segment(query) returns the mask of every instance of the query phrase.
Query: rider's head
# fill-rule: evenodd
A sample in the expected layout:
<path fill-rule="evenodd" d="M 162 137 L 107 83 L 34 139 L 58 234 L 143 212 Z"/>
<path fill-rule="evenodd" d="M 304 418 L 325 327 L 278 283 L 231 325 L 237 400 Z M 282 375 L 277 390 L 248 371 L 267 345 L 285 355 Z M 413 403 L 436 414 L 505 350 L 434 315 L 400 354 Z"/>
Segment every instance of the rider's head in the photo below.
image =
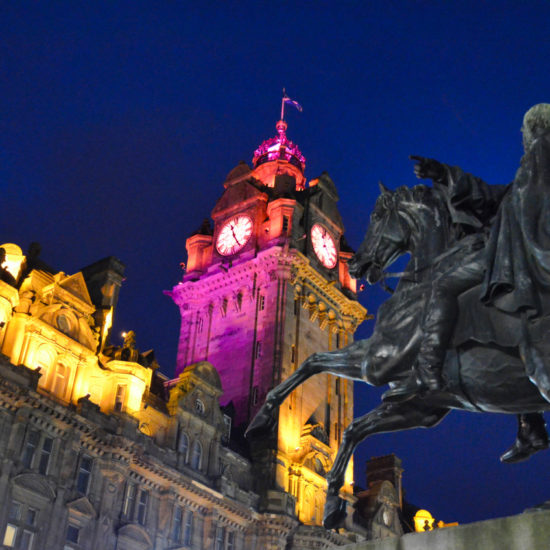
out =
<path fill-rule="evenodd" d="M 534 106 L 529 109 L 524 116 L 521 130 L 523 134 L 523 145 L 526 152 L 529 150 L 534 140 L 542 134 L 550 129 L 550 104 L 542 103 Z"/>

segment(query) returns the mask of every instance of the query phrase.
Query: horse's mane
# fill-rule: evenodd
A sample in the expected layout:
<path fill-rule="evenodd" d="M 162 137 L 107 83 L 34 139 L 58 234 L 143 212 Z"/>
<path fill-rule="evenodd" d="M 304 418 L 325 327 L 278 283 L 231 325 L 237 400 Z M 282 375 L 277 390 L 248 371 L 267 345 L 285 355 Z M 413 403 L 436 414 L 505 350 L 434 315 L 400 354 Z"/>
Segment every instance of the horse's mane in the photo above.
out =
<path fill-rule="evenodd" d="M 421 183 L 412 187 L 400 186 L 393 192 L 388 190 L 379 195 L 375 203 L 374 212 L 381 215 L 387 210 L 395 208 L 399 204 L 407 203 L 424 206 L 437 206 L 440 202 L 439 197 L 434 193 L 434 189 Z"/>

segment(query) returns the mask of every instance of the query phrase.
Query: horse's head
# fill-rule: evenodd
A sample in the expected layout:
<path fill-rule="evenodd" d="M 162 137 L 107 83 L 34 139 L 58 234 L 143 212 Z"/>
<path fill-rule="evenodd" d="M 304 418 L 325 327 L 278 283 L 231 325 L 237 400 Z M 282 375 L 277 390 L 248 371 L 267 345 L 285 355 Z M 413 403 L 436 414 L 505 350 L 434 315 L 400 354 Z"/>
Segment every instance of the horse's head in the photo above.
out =
<path fill-rule="evenodd" d="M 431 189 L 423 185 L 418 185 L 412 188 L 402 187 L 393 192 L 380 184 L 381 194 L 376 201 L 365 238 L 358 250 L 349 262 L 349 273 L 356 278 L 365 278 L 371 284 L 378 282 L 383 276 L 384 269 L 394 262 L 398 257 L 407 252 L 420 252 L 426 261 L 431 256 L 440 253 L 445 245 L 446 231 L 442 231 L 442 217 L 440 201 L 434 196 Z"/>
<path fill-rule="evenodd" d="M 397 208 L 397 192 L 392 192 L 380 183 L 381 193 L 376 202 L 375 207 L 370 217 L 370 223 L 365 238 L 357 251 L 348 263 L 350 275 L 358 279 L 364 277 L 371 284 L 378 282 L 382 277 L 384 269 L 408 249 L 409 232 Z"/>

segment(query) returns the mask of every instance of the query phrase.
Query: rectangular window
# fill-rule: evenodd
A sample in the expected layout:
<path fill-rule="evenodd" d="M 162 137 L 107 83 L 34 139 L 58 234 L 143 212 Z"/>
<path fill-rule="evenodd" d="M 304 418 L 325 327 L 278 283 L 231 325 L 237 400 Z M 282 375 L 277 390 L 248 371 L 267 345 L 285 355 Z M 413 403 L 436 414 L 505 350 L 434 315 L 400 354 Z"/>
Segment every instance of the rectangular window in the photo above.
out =
<path fill-rule="evenodd" d="M 199 334 L 203 332 L 204 325 L 204 321 L 202 317 L 198 317 L 197 322 L 197 331 Z"/>
<path fill-rule="evenodd" d="M 30 531 L 26 530 L 23 530 L 20 541 L 19 546 L 19 550 L 31 550 L 32 548 L 33 541 L 34 537 L 34 533 Z"/>
<path fill-rule="evenodd" d="M 145 525 L 146 519 L 147 506 L 148 498 L 148 491 L 144 490 L 140 490 L 138 502 L 137 513 L 137 520 L 140 525 Z"/>
<path fill-rule="evenodd" d="M 185 523 L 184 535 L 183 540 L 183 544 L 186 546 L 190 546 L 192 538 L 193 526 L 193 511 L 187 511 Z"/>
<path fill-rule="evenodd" d="M 37 510 L 28 507 L 25 520 L 26 525 L 30 526 L 34 526 L 36 521 L 37 514 Z"/>
<path fill-rule="evenodd" d="M 299 299 L 295 299 L 294 304 L 294 315 L 297 316 L 299 312 L 300 306 L 300 304 Z"/>
<path fill-rule="evenodd" d="M 123 410 L 124 406 L 125 397 L 126 391 L 126 385 L 117 385 L 116 395 L 115 400 L 115 408 L 114 406 L 115 411 L 120 412 Z"/>
<path fill-rule="evenodd" d="M 218 526 L 216 530 L 215 546 L 215 550 L 224 550 L 224 548 L 225 528 L 220 526 Z"/>
<path fill-rule="evenodd" d="M 4 547 L 15 548 L 19 550 L 32 550 L 33 543 L 35 535 L 33 531 L 23 527 L 23 520 L 26 527 L 33 527 L 36 521 L 37 513 L 36 509 L 28 508 L 19 502 L 11 501 L 8 512 L 8 522 L 4 534 L 3 543 Z"/>
<path fill-rule="evenodd" d="M 225 414 L 224 413 L 223 418 L 225 430 L 224 437 L 227 442 L 230 439 L 232 422 L 231 417 Z"/>
<path fill-rule="evenodd" d="M 263 311 L 265 307 L 265 296 L 260 294 L 258 298 L 258 309 L 259 311 Z"/>
<path fill-rule="evenodd" d="M 175 542 L 179 543 L 181 539 L 182 532 L 183 518 L 183 507 L 176 505 L 174 509 L 173 525 L 172 538 Z"/>
<path fill-rule="evenodd" d="M 340 379 L 337 378 L 335 381 L 335 395 L 339 396 L 340 394 Z"/>
<path fill-rule="evenodd" d="M 81 458 L 77 480 L 77 491 L 85 495 L 87 494 L 89 487 L 90 480 L 92 468 L 92 459 L 85 456 Z"/>
<path fill-rule="evenodd" d="M 292 345 L 291 348 L 291 363 L 295 363 L 296 360 L 295 345 Z"/>
<path fill-rule="evenodd" d="M 39 442 L 40 437 L 40 433 L 32 429 L 28 434 L 23 452 L 22 459 L 23 466 L 28 469 L 32 467 L 33 458 Z"/>
<path fill-rule="evenodd" d="M 7 547 L 15 547 L 16 537 L 17 537 L 18 527 L 15 525 L 8 523 L 5 530 L 3 542 L 3 545 Z"/>
<path fill-rule="evenodd" d="M 228 531 L 227 535 L 227 539 L 226 550 L 233 550 L 235 549 L 235 545 L 234 543 L 235 539 L 235 535 L 233 531 Z"/>
<path fill-rule="evenodd" d="M 283 215 L 282 226 L 282 232 L 285 236 L 286 235 L 288 234 L 289 224 L 289 217 L 285 215 Z"/>
<path fill-rule="evenodd" d="M 259 390 L 258 386 L 254 386 L 253 388 L 252 399 L 252 403 L 254 406 L 257 405 L 258 401 L 258 396 Z"/>
<path fill-rule="evenodd" d="M 22 509 L 22 505 L 18 502 L 14 501 L 12 501 L 10 505 L 9 513 L 8 517 L 10 521 L 18 522 L 21 518 Z"/>
<path fill-rule="evenodd" d="M 42 448 L 40 453 L 40 457 L 38 470 L 40 474 L 46 475 L 48 473 L 48 469 L 51 455 L 53 446 L 53 439 L 46 437 L 43 442 Z"/>
<path fill-rule="evenodd" d="M 257 341 L 256 344 L 255 354 L 255 358 L 257 359 L 261 356 L 262 344 L 260 341 Z"/>
<path fill-rule="evenodd" d="M 66 542 L 69 542 L 77 544 L 79 541 L 79 528 L 73 525 L 69 524 L 67 528 L 66 537 Z"/>
<path fill-rule="evenodd" d="M 204 523 L 204 519 L 203 517 L 199 515 L 196 519 L 196 544 L 197 544 L 196 548 L 198 548 L 202 549 L 204 546 L 203 541 Z"/>
<path fill-rule="evenodd" d="M 126 490 L 125 500 L 123 506 L 123 514 L 130 519 L 133 515 L 135 503 L 136 495 L 136 487 L 133 483 L 128 483 Z"/>

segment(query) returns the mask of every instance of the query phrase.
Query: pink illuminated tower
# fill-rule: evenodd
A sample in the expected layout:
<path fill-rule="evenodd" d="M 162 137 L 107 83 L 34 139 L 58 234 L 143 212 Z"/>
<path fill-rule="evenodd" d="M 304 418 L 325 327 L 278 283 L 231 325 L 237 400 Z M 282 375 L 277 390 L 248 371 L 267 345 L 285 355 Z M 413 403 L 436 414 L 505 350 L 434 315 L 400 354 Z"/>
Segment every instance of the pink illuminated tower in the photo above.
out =
<path fill-rule="evenodd" d="M 290 374 L 313 352 L 331 350 L 351 343 L 356 327 L 366 316 L 366 310 L 356 301 L 356 283 L 348 274 L 347 261 L 352 254 L 343 237 L 344 228 L 337 206 L 338 196 L 335 185 L 326 172 L 308 182 L 305 177 L 305 159 L 296 145 L 286 137 L 287 123 L 282 119 L 276 124 L 277 135 L 263 142 L 254 153 L 251 168 L 243 161 L 230 171 L 223 185 L 224 191 L 211 212 L 213 225 L 208 221 L 186 241 L 188 256 L 186 273 L 170 294 L 182 314 L 176 376 L 189 365 L 207 360 L 219 371 L 223 387 L 222 404 L 232 403 L 235 411 L 233 426 L 245 426 L 262 404 L 267 392 Z M 266 510 L 284 511 L 293 506 L 302 522 L 317 524 L 321 522 L 325 475 L 334 459 L 344 428 L 353 418 L 353 388 L 351 382 L 319 374 L 294 392 L 280 407 L 277 436 L 262 465 L 262 493 Z M 351 466 L 344 490 L 351 495 Z"/>

